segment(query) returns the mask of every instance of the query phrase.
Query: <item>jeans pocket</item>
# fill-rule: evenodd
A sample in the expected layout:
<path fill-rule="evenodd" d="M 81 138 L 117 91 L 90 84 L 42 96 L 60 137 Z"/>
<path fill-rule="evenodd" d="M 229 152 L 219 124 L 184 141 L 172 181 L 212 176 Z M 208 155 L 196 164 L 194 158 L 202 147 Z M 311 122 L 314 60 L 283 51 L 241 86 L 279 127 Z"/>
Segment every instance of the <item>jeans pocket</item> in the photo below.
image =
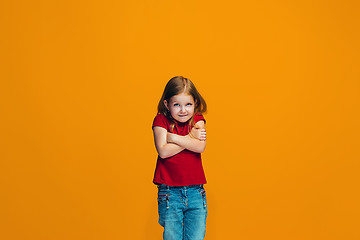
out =
<path fill-rule="evenodd" d="M 199 189 L 199 193 L 201 194 L 203 201 L 203 205 L 205 209 L 207 206 L 206 192 L 204 188 L 200 188 L 202 189 Z"/>
<path fill-rule="evenodd" d="M 169 208 L 169 198 L 171 194 L 169 193 L 159 192 L 158 195 L 158 199 L 157 197 L 158 203 L 159 205 L 165 203 L 166 203 L 166 207 Z"/>

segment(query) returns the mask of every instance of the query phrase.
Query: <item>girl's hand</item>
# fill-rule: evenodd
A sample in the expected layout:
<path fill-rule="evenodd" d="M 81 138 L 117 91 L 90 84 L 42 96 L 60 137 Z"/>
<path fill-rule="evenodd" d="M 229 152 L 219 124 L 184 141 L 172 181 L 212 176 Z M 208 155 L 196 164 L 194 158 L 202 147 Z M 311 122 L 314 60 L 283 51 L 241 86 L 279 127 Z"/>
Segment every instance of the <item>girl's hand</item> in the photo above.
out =
<path fill-rule="evenodd" d="M 195 139 L 196 138 L 201 141 L 205 141 L 206 139 L 206 130 L 204 128 L 200 128 L 200 127 L 196 125 L 192 128 L 191 133 L 191 137 L 192 135 Z"/>

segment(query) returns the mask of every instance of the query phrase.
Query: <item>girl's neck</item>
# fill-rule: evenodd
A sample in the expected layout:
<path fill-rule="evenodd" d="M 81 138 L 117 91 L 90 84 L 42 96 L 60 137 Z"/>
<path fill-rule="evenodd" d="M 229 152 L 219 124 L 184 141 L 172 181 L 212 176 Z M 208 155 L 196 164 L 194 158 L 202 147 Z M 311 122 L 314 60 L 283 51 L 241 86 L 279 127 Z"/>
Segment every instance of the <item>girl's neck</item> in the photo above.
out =
<path fill-rule="evenodd" d="M 185 122 L 180 122 L 175 119 L 174 118 L 175 123 L 180 126 L 183 126 L 187 124 L 190 120 L 189 120 Z"/>

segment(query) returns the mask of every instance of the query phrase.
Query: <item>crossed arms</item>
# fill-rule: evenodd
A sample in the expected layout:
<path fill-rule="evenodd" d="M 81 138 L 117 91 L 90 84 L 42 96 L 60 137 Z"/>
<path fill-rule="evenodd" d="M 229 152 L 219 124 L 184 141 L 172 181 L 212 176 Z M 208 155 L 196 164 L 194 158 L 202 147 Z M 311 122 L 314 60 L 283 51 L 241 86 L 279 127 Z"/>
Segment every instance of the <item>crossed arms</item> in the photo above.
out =
<path fill-rule="evenodd" d="M 177 154 L 185 149 L 187 149 L 194 152 L 201 153 L 205 150 L 206 144 L 206 137 L 205 124 L 203 120 L 199 120 L 192 129 L 191 133 L 194 137 L 190 136 L 190 134 L 183 136 L 167 132 L 167 130 L 161 127 L 157 126 L 153 128 L 154 137 L 156 149 L 160 157 L 164 159 L 172 156 Z"/>

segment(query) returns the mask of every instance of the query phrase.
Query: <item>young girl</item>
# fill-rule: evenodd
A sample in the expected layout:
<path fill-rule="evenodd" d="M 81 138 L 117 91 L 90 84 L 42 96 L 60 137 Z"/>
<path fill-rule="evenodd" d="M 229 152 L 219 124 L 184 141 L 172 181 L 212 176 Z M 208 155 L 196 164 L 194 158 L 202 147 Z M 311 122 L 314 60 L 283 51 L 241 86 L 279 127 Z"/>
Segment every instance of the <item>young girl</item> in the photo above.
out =
<path fill-rule="evenodd" d="M 158 113 L 155 118 L 152 125 L 156 149 L 158 153 L 157 163 L 154 176 L 153 182 L 158 185 L 158 205 L 159 221 L 160 225 L 164 227 L 163 240 L 199 240 L 204 239 L 205 233 L 207 213 L 207 203 L 205 191 L 203 185 L 206 181 L 201 158 L 201 153 L 205 150 L 206 142 L 205 120 L 202 113 L 206 112 L 207 106 L 204 100 L 190 80 L 181 76 L 177 76 L 169 80 L 165 88 L 158 106 Z"/>

